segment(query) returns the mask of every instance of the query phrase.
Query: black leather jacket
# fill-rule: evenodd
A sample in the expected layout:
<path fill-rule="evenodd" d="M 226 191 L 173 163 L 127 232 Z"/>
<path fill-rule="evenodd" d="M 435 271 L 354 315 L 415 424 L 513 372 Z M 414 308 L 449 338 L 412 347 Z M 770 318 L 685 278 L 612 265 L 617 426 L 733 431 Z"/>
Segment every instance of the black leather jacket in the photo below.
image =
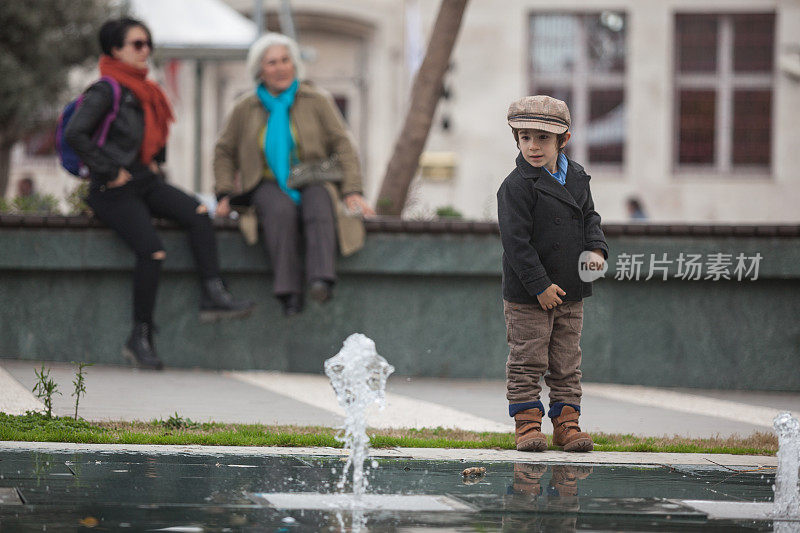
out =
<path fill-rule="evenodd" d="M 90 177 L 93 182 L 101 184 L 116 178 L 122 166 L 133 173 L 143 167 L 138 159 L 144 131 L 144 116 L 140 103 L 132 91 L 121 85 L 120 110 L 111 125 L 104 145 L 100 147 L 91 139 L 112 108 L 113 102 L 113 90 L 106 81 L 98 81 L 87 89 L 82 103 L 70 119 L 64 133 L 64 139 L 75 151 L 90 172 Z M 156 157 L 156 161 L 163 163 L 165 152 L 163 149 Z"/>

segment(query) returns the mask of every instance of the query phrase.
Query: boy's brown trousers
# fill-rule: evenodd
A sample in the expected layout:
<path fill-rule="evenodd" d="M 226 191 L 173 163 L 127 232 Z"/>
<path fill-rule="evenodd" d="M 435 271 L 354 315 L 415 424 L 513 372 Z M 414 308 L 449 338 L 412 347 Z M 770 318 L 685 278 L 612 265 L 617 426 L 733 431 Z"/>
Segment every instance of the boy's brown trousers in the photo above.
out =
<path fill-rule="evenodd" d="M 504 301 L 504 312 L 507 330 L 507 339 L 510 350 L 506 367 L 507 387 L 507 398 L 510 404 L 538 401 L 541 390 L 540 380 L 543 375 L 550 390 L 549 403 L 563 402 L 580 406 L 581 392 L 581 356 L 580 341 L 583 318 L 583 302 L 565 302 L 550 310 L 543 310 L 539 304 L 521 304 Z"/>

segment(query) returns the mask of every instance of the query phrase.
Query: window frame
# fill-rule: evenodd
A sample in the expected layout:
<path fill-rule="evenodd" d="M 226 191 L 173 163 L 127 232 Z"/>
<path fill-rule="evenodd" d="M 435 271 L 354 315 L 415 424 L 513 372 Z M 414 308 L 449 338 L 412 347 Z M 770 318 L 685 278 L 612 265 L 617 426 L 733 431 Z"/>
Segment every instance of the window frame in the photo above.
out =
<path fill-rule="evenodd" d="M 775 125 L 776 103 L 775 96 L 776 84 L 777 46 L 776 31 L 773 32 L 773 62 L 771 71 L 737 73 L 734 69 L 734 17 L 744 15 L 770 15 L 774 17 L 773 29 L 777 29 L 777 15 L 775 11 L 729 12 L 699 12 L 677 11 L 673 15 L 673 29 L 672 33 L 673 47 L 672 76 L 673 80 L 672 113 L 672 157 L 673 173 L 677 178 L 694 177 L 718 177 L 771 179 L 775 163 Z M 734 93 L 738 90 L 769 90 L 771 97 L 770 119 L 771 133 L 769 148 L 770 152 L 769 165 L 733 165 Z M 705 90 L 715 92 L 714 163 L 680 163 L 681 90 Z M 680 72 L 680 49 L 678 23 L 679 16 L 689 16 L 694 15 L 714 16 L 717 21 L 716 70 L 702 73 L 693 72 L 685 73 Z"/>
<path fill-rule="evenodd" d="M 592 90 L 619 90 L 622 94 L 622 100 L 627 118 L 629 95 L 627 79 L 630 53 L 628 31 L 631 18 L 628 12 L 623 9 L 565 11 L 561 10 L 548 11 L 536 9 L 528 12 L 527 23 L 526 53 L 527 75 L 526 85 L 529 94 L 539 94 L 538 87 L 555 87 L 567 89 L 571 95 L 570 109 L 571 121 L 570 132 L 580 132 L 571 138 L 569 144 L 570 158 L 582 164 L 591 165 L 592 170 L 601 172 L 618 173 L 624 169 L 628 161 L 628 121 L 625 117 L 625 130 L 622 142 L 622 157 L 620 162 L 594 162 L 589 159 L 589 147 L 586 134 L 590 115 L 590 95 Z M 534 71 L 531 51 L 533 42 L 532 23 L 535 16 L 567 16 L 579 18 L 581 22 L 573 38 L 577 52 L 575 64 L 571 73 L 538 73 Z M 600 16 L 605 10 L 621 15 L 625 22 L 623 68 L 618 72 L 591 72 L 588 49 L 588 35 L 586 18 L 592 16 Z"/>

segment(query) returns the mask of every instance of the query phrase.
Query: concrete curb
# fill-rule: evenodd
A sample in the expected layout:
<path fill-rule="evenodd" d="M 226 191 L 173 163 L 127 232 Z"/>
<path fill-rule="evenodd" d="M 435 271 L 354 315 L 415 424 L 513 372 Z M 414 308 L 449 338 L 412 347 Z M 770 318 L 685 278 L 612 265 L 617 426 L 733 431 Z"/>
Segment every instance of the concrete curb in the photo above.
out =
<path fill-rule="evenodd" d="M 414 448 L 370 449 L 370 457 L 418 460 L 441 460 L 471 462 L 517 462 L 669 466 L 684 465 L 718 467 L 729 467 L 736 470 L 775 469 L 777 465 L 777 457 L 719 454 L 625 452 L 592 452 L 580 454 L 557 451 L 548 451 L 540 453 L 520 452 L 508 450 Z M 0 454 L 9 452 L 68 453 L 129 453 L 163 455 L 270 456 L 323 456 L 332 457 L 347 456 L 348 452 L 342 449 L 323 447 L 251 447 L 229 446 L 104 444 L 90 444 L 8 441 L 0 441 Z"/>

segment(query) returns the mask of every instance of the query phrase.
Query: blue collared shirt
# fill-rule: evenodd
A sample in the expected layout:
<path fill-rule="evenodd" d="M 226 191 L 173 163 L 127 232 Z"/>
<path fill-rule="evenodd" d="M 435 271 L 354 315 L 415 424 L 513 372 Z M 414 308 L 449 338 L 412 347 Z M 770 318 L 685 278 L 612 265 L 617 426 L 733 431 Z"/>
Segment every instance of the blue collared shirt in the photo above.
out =
<path fill-rule="evenodd" d="M 546 167 L 542 167 L 545 171 L 559 182 L 564 187 L 566 180 L 567 169 L 568 163 L 567 158 L 563 152 L 559 154 L 557 161 L 557 170 L 555 174 L 550 173 L 550 172 Z"/>

